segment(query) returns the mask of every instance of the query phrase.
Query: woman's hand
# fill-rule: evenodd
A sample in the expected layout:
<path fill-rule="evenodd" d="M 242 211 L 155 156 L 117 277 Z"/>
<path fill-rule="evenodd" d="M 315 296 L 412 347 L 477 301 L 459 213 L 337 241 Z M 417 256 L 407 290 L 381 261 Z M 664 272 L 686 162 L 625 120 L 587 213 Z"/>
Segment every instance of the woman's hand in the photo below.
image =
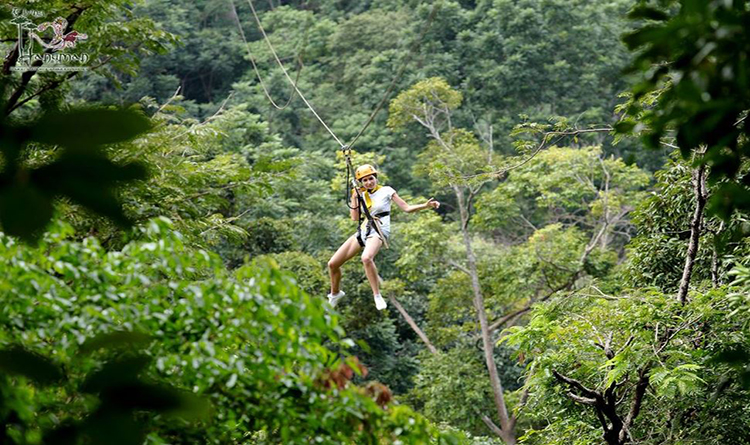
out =
<path fill-rule="evenodd" d="M 434 209 L 435 209 L 439 208 L 440 204 L 440 203 L 433 198 L 430 198 L 425 204 L 425 208 L 429 208 L 430 207 Z"/>

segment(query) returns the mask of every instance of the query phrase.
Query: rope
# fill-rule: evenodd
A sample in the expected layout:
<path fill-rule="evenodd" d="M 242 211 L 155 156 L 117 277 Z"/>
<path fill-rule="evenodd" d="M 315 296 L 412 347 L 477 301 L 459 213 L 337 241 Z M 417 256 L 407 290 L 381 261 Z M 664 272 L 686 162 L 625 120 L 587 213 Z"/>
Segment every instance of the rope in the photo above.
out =
<path fill-rule="evenodd" d="M 270 94 L 269 91 L 264 82 L 251 51 L 245 35 L 233 0 L 230 0 L 230 4 L 232 8 L 233 16 L 238 27 L 240 35 L 243 41 L 250 60 L 257 77 L 260 85 L 265 95 L 274 108 L 282 110 L 289 106 L 295 96 L 291 91 L 289 97 L 284 105 L 280 106 L 276 103 Z M 300 56 L 297 59 L 297 72 L 294 84 L 295 86 L 297 84 L 303 67 Z"/>
<path fill-rule="evenodd" d="M 354 209 L 349 203 L 349 196 L 350 192 L 349 185 L 353 169 L 350 156 L 352 147 L 364 133 L 382 108 L 405 71 L 407 65 L 414 53 L 420 46 L 440 7 L 434 2 L 426 23 L 422 28 L 417 38 L 410 48 L 407 56 L 401 64 L 390 84 L 375 108 L 354 138 L 347 144 L 343 143 L 319 115 L 297 86 L 297 80 L 293 82 L 275 50 L 263 27 L 252 0 L 247 0 L 255 21 L 275 60 L 294 90 L 317 119 L 340 146 L 345 156 L 347 165 L 345 195 L 345 201 L 348 208 Z M 267 97 L 276 108 L 280 109 L 271 98 L 266 89 L 251 54 L 251 61 L 260 82 Z M 230 0 L 241 35 L 249 51 L 249 47 L 245 39 L 244 34 L 233 0 Z M 362 201 L 355 183 L 351 186 L 357 194 L 358 200 Z M 371 219 L 368 211 L 365 206 L 364 213 Z M 300 70 L 297 71 L 297 79 L 299 79 Z M 285 106 L 291 101 L 291 97 Z"/>
<path fill-rule="evenodd" d="M 255 20 L 269 48 L 281 70 L 296 92 L 313 114 L 335 140 L 343 149 L 345 145 L 336 135 L 318 114 L 296 85 L 292 80 L 280 59 L 279 58 L 264 29 L 254 7 L 252 0 L 247 0 Z"/>
<path fill-rule="evenodd" d="M 418 37 L 412 45 L 406 58 L 402 63 L 393 79 L 376 107 L 362 127 L 349 144 L 344 144 L 318 114 L 302 93 L 297 86 L 297 82 L 292 82 L 291 78 L 277 54 L 262 25 L 252 0 L 246 0 L 250 7 L 255 21 L 277 63 L 287 79 L 291 84 L 294 90 L 300 97 L 308 108 L 344 151 L 350 150 L 352 146 L 356 143 L 370 125 L 385 103 L 403 74 L 407 65 L 415 51 L 419 48 L 439 9 L 438 4 L 433 4 L 430 14 Z M 269 99 L 276 108 L 280 108 L 272 101 L 264 85 L 263 87 L 264 91 Z M 235 15 L 244 41 L 244 34 L 241 29 L 239 18 L 235 11 Z M 262 85 L 262 81 L 252 57 L 251 58 L 255 70 Z M 233 0 L 230 1 L 234 11 L 234 5 Z"/>
<path fill-rule="evenodd" d="M 352 164 L 350 155 L 351 153 L 351 147 L 346 146 L 341 149 L 343 150 L 346 162 L 346 171 L 345 194 L 345 198 L 344 200 L 348 208 L 352 210 L 359 207 L 352 207 L 349 203 L 350 199 L 349 198 L 352 190 L 353 192 L 356 188 L 356 184 L 352 178 L 354 170 Z"/>

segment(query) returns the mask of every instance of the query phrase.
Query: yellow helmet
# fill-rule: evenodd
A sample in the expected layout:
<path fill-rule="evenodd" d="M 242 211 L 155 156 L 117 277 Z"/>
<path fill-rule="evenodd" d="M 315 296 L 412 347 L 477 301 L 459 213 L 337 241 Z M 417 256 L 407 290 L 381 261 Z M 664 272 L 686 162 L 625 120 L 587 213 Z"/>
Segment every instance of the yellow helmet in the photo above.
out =
<path fill-rule="evenodd" d="M 363 177 L 371 175 L 377 175 L 378 171 L 370 164 L 364 164 L 356 169 L 355 173 L 355 177 L 359 182 Z"/>

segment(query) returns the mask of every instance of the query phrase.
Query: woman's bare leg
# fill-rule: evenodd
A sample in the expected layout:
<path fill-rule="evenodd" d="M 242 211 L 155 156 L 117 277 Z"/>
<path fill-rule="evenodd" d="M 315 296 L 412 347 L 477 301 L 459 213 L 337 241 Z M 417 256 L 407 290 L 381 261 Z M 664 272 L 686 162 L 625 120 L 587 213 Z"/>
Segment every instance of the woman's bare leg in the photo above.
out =
<path fill-rule="evenodd" d="M 331 294 L 335 294 L 339 292 L 339 288 L 342 274 L 340 269 L 343 264 L 357 254 L 361 248 L 356 238 L 356 235 L 353 235 L 345 241 L 331 258 L 328 263 L 328 266 L 331 283 Z"/>
<path fill-rule="evenodd" d="M 383 244 L 382 240 L 378 237 L 372 237 L 366 240 L 366 245 L 361 257 L 365 272 L 373 292 L 373 295 L 377 295 L 380 293 L 379 289 L 378 274 L 374 259 Z"/>

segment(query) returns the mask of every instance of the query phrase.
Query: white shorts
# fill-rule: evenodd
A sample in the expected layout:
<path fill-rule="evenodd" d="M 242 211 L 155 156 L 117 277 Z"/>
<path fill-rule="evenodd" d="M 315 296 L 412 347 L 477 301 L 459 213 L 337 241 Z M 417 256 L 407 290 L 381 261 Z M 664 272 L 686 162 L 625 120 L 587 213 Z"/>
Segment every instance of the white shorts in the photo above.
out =
<path fill-rule="evenodd" d="M 365 234 L 366 230 L 361 230 L 361 236 L 365 238 L 365 240 L 375 237 L 380 238 L 378 232 L 374 228 L 369 231 L 369 234 Z M 390 231 L 388 227 L 381 226 L 381 231 L 386 239 L 384 241 L 390 240 Z M 358 235 L 355 233 L 355 237 Z"/>

